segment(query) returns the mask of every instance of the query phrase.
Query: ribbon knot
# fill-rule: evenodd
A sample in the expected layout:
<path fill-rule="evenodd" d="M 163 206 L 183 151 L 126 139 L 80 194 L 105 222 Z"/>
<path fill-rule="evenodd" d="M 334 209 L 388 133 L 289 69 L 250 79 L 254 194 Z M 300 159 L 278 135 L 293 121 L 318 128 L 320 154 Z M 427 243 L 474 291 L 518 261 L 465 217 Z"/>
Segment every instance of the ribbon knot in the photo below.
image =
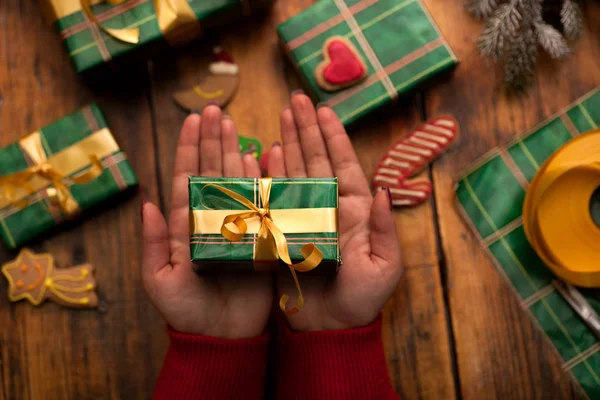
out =
<path fill-rule="evenodd" d="M 298 294 L 296 305 L 288 310 L 286 306 L 289 296 L 285 294 L 281 296 L 279 305 L 281 309 L 289 315 L 297 313 L 303 306 L 304 300 L 297 276 L 295 271 L 306 272 L 318 267 L 323 258 L 323 253 L 312 243 L 301 247 L 300 252 L 304 258 L 302 262 L 293 264 L 290 257 L 286 238 L 273 219 L 270 213 L 270 196 L 272 184 L 272 178 L 260 178 L 259 182 L 259 195 L 262 207 L 256 205 L 238 193 L 215 184 L 208 184 L 204 187 L 214 187 L 251 211 L 228 215 L 224 218 L 221 228 L 221 235 L 232 242 L 240 241 L 247 231 L 246 220 L 259 217 L 261 221 L 254 252 L 254 262 L 281 260 L 287 265 L 294 279 Z"/>
<path fill-rule="evenodd" d="M 67 217 L 72 217 L 79 212 L 79 205 L 73 197 L 68 186 L 64 181 L 67 177 L 55 168 L 53 164 L 49 161 L 41 143 L 40 132 L 35 132 L 19 141 L 20 147 L 34 165 L 27 169 L 5 176 L 0 177 L 0 199 L 20 209 L 27 207 L 29 203 L 28 197 L 35 192 L 31 181 L 38 177 L 47 183 L 47 187 L 43 189 L 53 205 L 58 206 Z M 75 184 L 83 184 L 91 182 L 102 174 L 103 168 L 96 155 L 88 155 L 91 167 L 88 171 L 75 177 L 70 177 L 70 181 Z"/>

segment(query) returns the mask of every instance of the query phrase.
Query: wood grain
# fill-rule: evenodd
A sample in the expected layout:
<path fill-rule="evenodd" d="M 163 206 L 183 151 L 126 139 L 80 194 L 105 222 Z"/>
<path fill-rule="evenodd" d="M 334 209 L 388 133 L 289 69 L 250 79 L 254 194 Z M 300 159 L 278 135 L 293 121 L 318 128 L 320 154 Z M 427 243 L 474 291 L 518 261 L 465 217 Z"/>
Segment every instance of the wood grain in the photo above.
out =
<path fill-rule="evenodd" d="M 459 172 L 493 147 L 503 143 L 545 119 L 600 83 L 598 29 L 594 21 L 599 17 L 600 7 L 592 2 L 588 4 L 587 26 L 595 25 L 577 44 L 575 54 L 566 60 L 553 62 L 543 57 L 539 75 L 525 97 L 510 97 L 505 94 L 501 82 L 501 71 L 476 54 L 475 43 L 482 26 L 463 11 L 461 0 L 441 2 L 426 0 L 427 5 L 461 62 L 451 79 L 429 90 L 426 95 L 426 109 L 428 116 L 451 112 L 456 117 L 462 129 L 462 135 L 451 151 L 436 163 L 433 170 L 436 200 L 444 257 L 448 278 L 447 288 L 456 348 L 461 390 L 464 399 L 568 399 L 577 397 L 574 386 L 561 370 L 560 365 L 541 334 L 537 332 L 496 270 L 480 248 L 476 240 L 454 209 L 453 183 Z"/>
<path fill-rule="evenodd" d="M 8 304 L 6 280 L 0 279 L 0 359 L 2 363 L 0 399 L 86 399 L 109 398 L 146 399 L 150 397 L 165 349 L 166 335 L 164 324 L 144 295 L 140 280 L 141 246 L 139 209 L 141 196 L 122 198 L 120 203 L 112 202 L 53 234 L 34 241 L 30 246 L 37 252 L 52 252 L 59 267 L 91 261 L 96 267 L 100 295 L 106 304 L 106 312 L 69 310 L 50 303 L 36 309 L 26 302 Z M 141 181 L 142 193 L 152 199 L 157 199 L 155 159 L 145 69 L 139 74 L 114 80 L 110 85 L 94 90 L 75 74 L 56 35 L 43 19 L 35 2 L 8 0 L 0 3 L 0 145 L 4 146 L 92 101 L 97 101 L 104 110 L 117 140 L 128 156 Z M 17 254 L 2 249 L 0 253 L 0 264 L 10 260 Z"/>

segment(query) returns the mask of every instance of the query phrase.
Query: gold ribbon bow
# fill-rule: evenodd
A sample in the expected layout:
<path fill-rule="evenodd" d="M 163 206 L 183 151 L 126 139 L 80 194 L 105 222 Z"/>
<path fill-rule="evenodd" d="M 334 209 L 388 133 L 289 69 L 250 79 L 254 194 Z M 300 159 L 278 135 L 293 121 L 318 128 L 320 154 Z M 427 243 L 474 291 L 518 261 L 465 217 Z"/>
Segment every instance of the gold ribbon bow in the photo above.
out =
<path fill-rule="evenodd" d="M 44 190 L 51 202 L 62 210 L 67 217 L 71 217 L 79 213 L 79 205 L 73 197 L 68 186 L 64 182 L 65 176 L 56 170 L 48 158 L 42 146 L 40 132 L 34 132 L 19 141 L 20 147 L 33 163 L 32 167 L 9 175 L 0 177 L 0 199 L 19 208 L 25 208 L 29 203 L 28 197 L 36 191 L 29 182 L 37 176 L 49 184 Z M 103 168 L 96 155 L 89 155 L 91 167 L 88 171 L 75 177 L 68 177 L 75 184 L 83 184 L 91 182 L 102 174 Z M 16 193 L 18 189 L 25 191 L 25 195 Z"/>
<path fill-rule="evenodd" d="M 219 185 L 211 184 L 205 185 L 215 188 L 249 209 L 250 211 L 229 215 L 224 218 L 221 228 L 221 235 L 232 242 L 240 241 L 248 229 L 245 220 L 258 217 L 261 221 L 260 227 L 257 236 L 254 258 L 255 262 L 280 259 L 287 264 L 294 279 L 298 294 L 296 305 L 290 311 L 286 307 L 289 296 L 285 294 L 280 297 L 279 307 L 290 316 L 296 313 L 303 307 L 304 300 L 297 276 L 295 271 L 306 272 L 311 270 L 319 265 L 323 258 L 323 254 L 313 243 L 303 246 L 300 251 L 305 260 L 293 265 L 290 256 L 286 238 L 273 220 L 270 213 L 270 196 L 272 184 L 272 178 L 260 178 L 259 183 L 259 193 L 262 207 L 258 207 L 246 198 L 235 192 Z"/>
<path fill-rule="evenodd" d="M 165 35 L 180 27 L 188 24 L 197 22 L 197 17 L 186 0 L 153 0 L 157 19 L 160 30 Z M 80 0 L 81 8 L 90 20 L 109 35 L 126 43 L 135 44 L 139 43 L 139 28 L 127 28 L 119 29 L 109 28 L 103 25 L 96 17 L 93 13 L 91 6 L 92 0 Z M 105 0 L 108 2 L 115 5 L 123 3 L 128 0 Z"/>

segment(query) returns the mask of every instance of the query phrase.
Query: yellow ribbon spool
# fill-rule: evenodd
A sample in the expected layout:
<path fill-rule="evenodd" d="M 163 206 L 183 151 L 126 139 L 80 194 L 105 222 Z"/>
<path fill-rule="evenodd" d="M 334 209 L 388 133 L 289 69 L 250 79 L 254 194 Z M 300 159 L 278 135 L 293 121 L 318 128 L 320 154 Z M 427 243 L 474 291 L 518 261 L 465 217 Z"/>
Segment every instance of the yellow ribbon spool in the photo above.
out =
<path fill-rule="evenodd" d="M 558 277 L 573 285 L 587 287 L 600 287 L 600 227 L 592 217 L 592 199 L 598 196 L 600 185 L 600 130 L 595 130 L 572 140 L 560 148 L 544 163 L 535 176 L 526 194 L 523 211 L 523 222 L 526 235 L 531 245 L 542 260 Z"/>
<path fill-rule="evenodd" d="M 249 209 L 250 211 L 228 215 L 224 218 L 221 228 L 221 235 L 232 242 L 239 241 L 247 231 L 246 219 L 260 218 L 261 222 L 257 237 L 257 242 L 254 257 L 256 261 L 281 259 L 288 267 L 294 279 L 298 294 L 296 305 L 289 311 L 286 307 L 289 296 L 285 294 L 281 296 L 279 304 L 281 310 L 290 315 L 297 313 L 303 306 L 304 300 L 297 276 L 295 271 L 306 272 L 316 268 L 321 262 L 324 254 L 313 244 L 308 244 L 299 249 L 305 260 L 296 264 L 292 263 L 289 253 L 288 245 L 285 236 L 273 220 L 270 213 L 270 197 L 272 182 L 272 178 L 260 178 L 259 183 L 259 191 L 262 207 L 257 206 L 247 199 L 239 194 L 222 186 L 214 184 L 208 184 L 204 187 L 213 187 Z"/>

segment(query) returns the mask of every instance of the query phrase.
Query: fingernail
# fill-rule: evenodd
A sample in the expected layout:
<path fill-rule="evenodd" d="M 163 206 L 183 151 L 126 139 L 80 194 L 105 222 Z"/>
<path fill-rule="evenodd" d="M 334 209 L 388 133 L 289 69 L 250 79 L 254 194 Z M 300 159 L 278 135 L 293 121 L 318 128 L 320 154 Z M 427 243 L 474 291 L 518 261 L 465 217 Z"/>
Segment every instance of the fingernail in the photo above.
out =
<path fill-rule="evenodd" d="M 297 89 L 291 92 L 291 97 L 293 97 L 300 94 L 304 94 L 304 91 L 301 89 Z"/>
<path fill-rule="evenodd" d="M 281 146 L 281 143 L 277 141 L 276 141 L 272 143 L 272 147 Z"/>
<path fill-rule="evenodd" d="M 220 102 L 219 102 L 215 100 L 212 100 L 207 103 L 207 106 L 211 106 L 211 105 L 215 106 L 220 107 Z"/>
<path fill-rule="evenodd" d="M 380 188 L 382 189 L 380 190 L 385 190 L 387 194 L 388 198 L 389 206 L 390 206 L 390 210 L 394 209 L 393 208 L 392 198 L 391 193 L 389 187 L 384 186 Z"/>
<path fill-rule="evenodd" d="M 142 223 L 143 223 L 144 217 L 144 209 L 145 205 L 147 202 L 146 198 L 142 199 L 140 210 L 140 214 Z"/>
<path fill-rule="evenodd" d="M 316 107 L 317 110 L 323 107 L 327 107 L 329 105 L 325 102 L 320 102 L 322 103 L 318 103 Z"/>
<path fill-rule="evenodd" d="M 223 113 L 222 115 L 222 119 L 228 120 L 232 120 L 232 118 L 229 114 Z"/>
<path fill-rule="evenodd" d="M 253 152 L 252 150 L 245 150 L 242 155 L 243 157 L 247 157 L 245 156 L 249 155 L 251 156 L 254 157 Z"/>
<path fill-rule="evenodd" d="M 193 110 L 192 110 L 190 114 L 195 114 L 199 115 L 201 114 L 201 110 L 195 109 Z"/>

